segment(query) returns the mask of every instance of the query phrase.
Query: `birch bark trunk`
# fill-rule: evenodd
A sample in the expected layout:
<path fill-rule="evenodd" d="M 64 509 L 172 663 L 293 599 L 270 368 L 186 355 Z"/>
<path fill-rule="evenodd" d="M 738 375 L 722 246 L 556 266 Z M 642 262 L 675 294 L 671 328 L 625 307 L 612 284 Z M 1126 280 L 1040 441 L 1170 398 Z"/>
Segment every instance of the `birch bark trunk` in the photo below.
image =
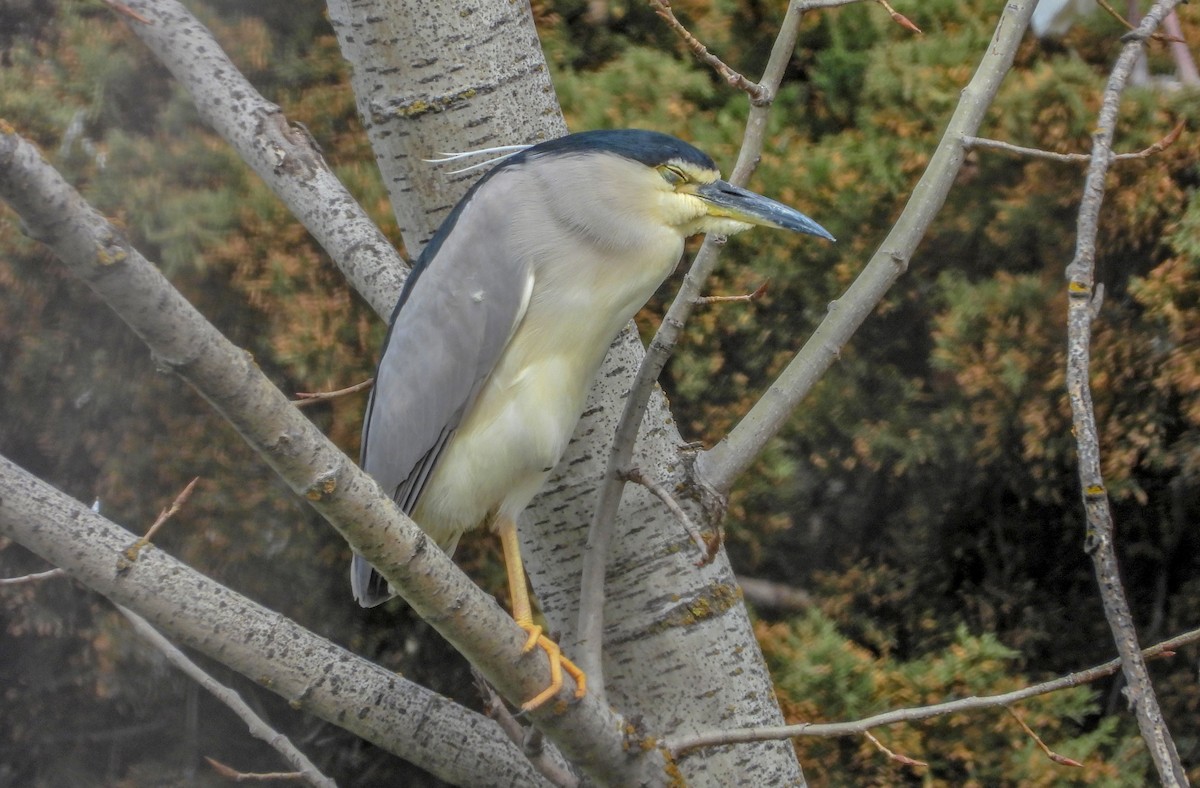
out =
<path fill-rule="evenodd" d="M 403 0 L 331 0 L 330 15 L 344 54 L 353 66 L 356 97 L 410 254 L 413 258 L 480 172 L 453 175 L 425 161 L 440 152 L 458 152 L 505 144 L 534 143 L 566 132 L 527 4 L 480 0 L 450 5 Z M 626 716 L 639 718 L 648 734 L 663 737 L 722 727 L 781 724 L 770 678 L 725 552 L 707 567 L 696 567 L 696 550 L 681 524 L 647 491 L 629 486 L 619 515 L 618 536 L 608 567 L 604 667 L 609 702 Z M 566 456 L 521 523 L 522 548 L 533 587 L 548 622 L 570 656 L 575 639 L 580 570 L 587 530 L 614 429 L 644 350 L 632 326 L 614 342 Z M 803 776 L 789 742 L 769 742 L 695 752 L 679 763 L 688 785 L 803 785 Z M 658 392 L 650 404 L 636 455 L 638 467 L 670 488 L 690 490 L 690 463 L 664 397 Z M 696 502 L 683 501 L 698 522 L 710 519 Z"/>

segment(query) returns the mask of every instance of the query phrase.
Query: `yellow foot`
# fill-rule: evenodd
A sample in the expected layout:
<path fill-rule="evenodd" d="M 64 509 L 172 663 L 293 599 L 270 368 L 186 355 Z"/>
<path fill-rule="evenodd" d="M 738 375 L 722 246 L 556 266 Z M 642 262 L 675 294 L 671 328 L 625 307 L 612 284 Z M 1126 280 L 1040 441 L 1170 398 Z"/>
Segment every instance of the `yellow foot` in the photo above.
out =
<path fill-rule="evenodd" d="M 535 648 L 540 648 L 547 653 L 551 674 L 551 681 L 549 686 L 539 694 L 522 704 L 522 710 L 530 711 L 539 707 L 558 693 L 563 685 L 563 670 L 576 682 L 575 698 L 582 698 L 586 693 L 586 677 L 583 671 L 571 661 L 562 655 L 560 647 L 551 639 L 543 635 L 541 627 L 537 625 L 518 621 L 518 625 L 528 633 L 529 637 L 523 649 L 527 653 Z"/>

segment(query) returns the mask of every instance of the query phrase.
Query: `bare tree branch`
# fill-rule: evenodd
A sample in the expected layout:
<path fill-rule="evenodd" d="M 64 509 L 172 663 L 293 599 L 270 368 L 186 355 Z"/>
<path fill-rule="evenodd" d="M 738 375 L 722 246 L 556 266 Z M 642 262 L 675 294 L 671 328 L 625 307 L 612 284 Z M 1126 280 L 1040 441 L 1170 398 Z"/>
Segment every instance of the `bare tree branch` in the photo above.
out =
<path fill-rule="evenodd" d="M 69 572 L 72 577 L 115 602 L 136 611 L 173 638 L 249 677 L 289 701 L 292 706 L 335 724 L 453 783 L 477 784 L 485 777 L 511 779 L 512 784 L 543 784 L 535 771 L 490 720 L 343 649 L 191 569 L 152 545 L 126 573 L 114 572 L 114 562 L 135 535 L 29 474 L 6 458 L 0 457 L 0 532 Z M 449 754 L 442 744 L 449 739 L 462 744 Z"/>
<path fill-rule="evenodd" d="M 887 0 L 876 0 L 889 14 L 893 21 L 912 32 L 923 36 L 923 31 L 904 15 L 896 11 Z"/>
<path fill-rule="evenodd" d="M 1000 695 L 970 697 L 922 707 L 894 710 L 855 721 L 831 723 L 802 723 L 794 725 L 735 730 L 718 730 L 670 739 L 664 744 L 676 758 L 693 749 L 765 740 L 784 739 L 800 736 L 835 737 L 859 735 L 874 728 L 905 722 L 913 722 L 940 716 L 1008 706 L 1029 698 L 1089 683 L 1121 671 L 1122 659 L 1116 658 L 1098 666 Z M 1141 654 L 1147 659 L 1162 656 L 1172 656 L 1177 648 L 1200 642 L 1200 628 L 1182 634 L 1145 649 Z"/>
<path fill-rule="evenodd" d="M 533 766 L 551 783 L 558 788 L 577 788 L 580 782 L 556 757 L 557 751 L 552 755 L 543 747 L 537 748 L 537 752 L 531 753 L 526 745 L 530 735 L 538 733 L 537 729 L 522 726 L 510 712 L 500 697 L 479 672 L 472 667 L 473 677 L 483 699 L 485 714 L 496 721 L 501 729 L 513 744 L 522 750 Z"/>
<path fill-rule="evenodd" d="M 152 24 L 150 20 L 132 10 L 125 4 L 114 0 L 102 0 L 103 3 L 112 9 L 117 13 L 126 16 L 144 24 Z"/>
<path fill-rule="evenodd" d="M 869 1 L 867 0 L 802 0 L 797 5 L 800 12 L 839 7 Z"/>
<path fill-rule="evenodd" d="M 963 138 L 975 134 L 1012 63 L 1035 5 L 1034 0 L 1015 0 L 1004 5 L 994 36 L 963 95 L 929 164 L 895 225 L 861 274 L 840 300 L 830 304 L 827 316 L 794 359 L 733 430 L 721 442 L 697 458 L 696 475 L 718 492 L 727 492 L 737 477 L 750 465 L 841 352 L 842 348 L 893 284 L 905 272 L 916 247 L 943 206 L 965 156 Z"/>
<path fill-rule="evenodd" d="M 62 568 L 55 568 L 45 571 L 27 575 L 9 578 L 0 578 L 0 587 L 13 586 L 37 582 L 61 576 L 67 576 L 67 574 Z"/>
<path fill-rule="evenodd" d="M 630 465 L 637 436 L 643 420 L 651 393 L 682 332 L 683 327 L 718 259 L 718 250 L 724 243 L 724 237 L 707 236 L 647 351 L 628 395 L 609 455 L 603 482 L 589 529 L 582 570 L 578 633 L 582 651 L 576 654 L 576 662 L 589 676 L 590 690 L 603 699 L 604 689 L 601 655 L 605 593 L 604 584 L 605 572 L 624 482 L 619 477 L 620 470 Z M 793 0 L 788 7 L 762 79 L 768 97 L 774 96 L 795 46 L 801 15 L 798 0 Z M 737 162 L 729 179 L 733 184 L 744 185 L 759 160 L 765 135 L 770 102 L 751 103 L 746 130 Z"/>
<path fill-rule="evenodd" d="M 743 591 L 746 600 L 760 610 L 771 610 L 785 612 L 797 612 L 810 609 L 814 603 L 811 595 L 805 590 L 788 585 L 757 578 L 738 576 L 738 582 Z"/>
<path fill-rule="evenodd" d="M 624 472 L 621 476 L 627 481 L 642 485 L 652 492 L 675 516 L 700 552 L 700 562 L 711 560 L 710 547 L 682 506 L 675 499 L 661 484 L 646 475 L 638 468 L 634 467 Z"/>
<path fill-rule="evenodd" d="M 153 538 L 166 522 L 179 511 L 190 497 L 200 477 L 195 477 L 177 496 L 169 507 L 162 510 L 154 522 L 144 535 L 140 537 L 122 553 L 122 559 L 127 562 L 136 561 L 141 550 L 152 542 Z"/>
<path fill-rule="evenodd" d="M 997 140 L 969 136 L 965 136 L 961 142 L 967 149 L 976 147 L 989 148 L 1014 154 L 1063 162 L 1086 163 L 1091 161 L 1093 154 L 1077 153 L 1059 153 L 1041 149 L 1024 147 Z M 1110 161 L 1123 161 L 1147 158 L 1160 152 L 1174 144 L 1179 138 L 1187 122 L 1181 120 L 1166 136 L 1141 151 L 1136 152 L 1111 155 Z"/>
<path fill-rule="evenodd" d="M 90 207 L 40 156 L 32 145 L 0 128 L 0 193 L 22 218 L 31 235 L 49 245 L 69 269 L 91 287 L 149 345 L 160 366 L 172 370 L 199 391 L 295 492 L 301 495 L 404 596 L 413 608 L 478 668 L 505 697 L 516 703 L 544 689 L 550 681 L 546 661 L 525 655 L 526 635 L 492 598 L 481 591 L 382 492 L 376 483 L 344 455 L 270 383 L 248 355 L 228 342 L 114 228 Z M 530 714 L 547 725 L 547 731 L 565 756 L 598 779 L 630 784 L 660 780 L 666 769 L 663 751 L 651 746 L 630 754 L 621 719 L 593 695 L 574 702 L 548 703 Z"/>
<path fill-rule="evenodd" d="M 1006 711 L 1019 725 L 1023 730 L 1035 743 L 1039 748 L 1049 759 L 1058 764 L 1076 767 L 1083 767 L 1082 763 L 1058 753 L 1053 750 L 1044 742 L 1012 707 L 1006 707 Z"/>
<path fill-rule="evenodd" d="M 371 378 L 349 387 L 329 392 L 318 392 L 314 393 L 304 392 L 296 392 L 297 399 L 292 401 L 293 405 L 300 408 L 323 402 L 345 397 L 368 390 L 372 387 L 375 379 Z"/>
<path fill-rule="evenodd" d="M 1106 13 L 1129 31 L 1137 31 L 1138 25 L 1127 19 L 1110 4 L 1105 0 L 1094 0 Z M 1166 43 L 1186 43 L 1182 38 L 1165 35 L 1161 33 L 1153 32 L 1148 35 L 1148 39 Z M 1174 13 L 1172 10 L 1168 15 Z"/>
<path fill-rule="evenodd" d="M 299 772 L 247 773 L 241 772 L 205 755 L 205 760 L 220 777 L 233 782 L 269 782 L 292 781 L 303 779 L 303 774 Z"/>
<path fill-rule="evenodd" d="M 219 683 L 197 665 L 163 636 L 143 618 L 127 608 L 118 604 L 117 608 L 130 622 L 137 633 L 160 651 L 169 662 L 207 690 L 245 722 L 251 735 L 267 743 L 281 755 L 298 773 L 301 779 L 316 788 L 336 788 L 336 783 L 327 777 L 285 736 L 272 728 L 245 703 L 237 692 Z"/>
<path fill-rule="evenodd" d="M 772 92 L 762 84 L 752 82 L 729 66 L 694 37 L 676 17 L 671 7 L 670 0 L 650 0 L 650 6 L 680 37 L 695 57 L 708 65 L 729 84 L 736 89 L 746 93 L 754 106 L 771 100 Z"/>
<path fill-rule="evenodd" d="M 769 280 L 766 280 L 752 292 L 738 295 L 720 296 L 703 296 L 696 298 L 695 305 L 705 305 L 727 303 L 750 303 L 759 300 L 766 294 L 769 284 Z"/>
<path fill-rule="evenodd" d="M 909 766 L 928 767 L 928 763 L 904 755 L 898 754 L 878 741 L 880 740 L 868 731 L 864 731 L 863 736 L 878 750 L 891 760 Z"/>
<path fill-rule="evenodd" d="M 1106 617 L 1121 660 L 1129 697 L 1143 738 L 1163 784 L 1170 787 L 1189 784 L 1174 743 L 1161 712 L 1145 663 L 1139 650 L 1136 629 L 1121 582 L 1113 535 L 1113 521 L 1101 469 L 1099 441 L 1090 387 L 1090 351 L 1091 325 L 1094 318 L 1094 270 L 1099 219 L 1122 91 L 1145 42 L 1165 15 L 1173 9 L 1178 0 L 1160 0 L 1149 10 L 1136 31 L 1123 37 L 1126 42 L 1108 80 L 1093 139 L 1093 153 L 1082 193 L 1074 258 L 1067 268 L 1068 294 L 1067 390 L 1072 412 L 1072 430 L 1077 446 L 1082 500 L 1088 524 L 1084 550 L 1091 556 Z"/>
<path fill-rule="evenodd" d="M 307 229 L 340 268 L 352 285 L 385 320 L 395 304 L 408 266 L 332 172 L 307 131 L 289 122 L 278 106 L 262 97 L 228 58 L 209 30 L 176 0 L 129 0 L 127 6 L 147 23 L 130 22 L 130 28 L 189 92 L 201 117 L 237 151 Z"/>

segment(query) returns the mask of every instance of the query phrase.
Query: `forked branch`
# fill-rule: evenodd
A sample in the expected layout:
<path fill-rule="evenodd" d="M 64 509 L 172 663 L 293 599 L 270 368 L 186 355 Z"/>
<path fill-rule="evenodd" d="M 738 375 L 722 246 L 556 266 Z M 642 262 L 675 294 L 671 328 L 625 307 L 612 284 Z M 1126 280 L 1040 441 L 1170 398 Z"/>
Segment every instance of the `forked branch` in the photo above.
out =
<path fill-rule="evenodd" d="M 811 338 L 737 426 L 721 442 L 697 458 L 696 471 L 701 480 L 719 492 L 726 492 L 750 465 L 836 359 L 845 344 L 905 270 L 917 246 L 942 207 L 961 167 L 965 152 L 962 139 L 975 134 L 1012 63 L 1034 7 L 1034 0 L 1019 0 L 1005 4 L 991 42 L 949 122 L 942 139 L 900 217 L 876 253 L 842 299 L 830 305 L 828 313 Z"/>
<path fill-rule="evenodd" d="M 600 653 L 603 629 L 604 579 L 616 516 L 623 490 L 620 469 L 630 467 L 634 445 L 652 390 L 681 335 L 683 327 L 717 261 L 723 238 L 707 236 L 647 351 L 627 398 L 608 459 L 605 475 L 589 531 L 582 572 L 578 636 L 580 647 L 576 662 L 589 676 L 589 689 L 603 699 L 604 685 Z M 793 0 L 786 13 L 762 79 L 770 96 L 777 89 L 795 46 L 800 22 L 800 3 Z M 766 132 L 769 103 L 752 103 L 741 151 L 729 181 L 744 185 L 759 160 Z"/>
<path fill-rule="evenodd" d="M 477 667 L 501 693 L 514 703 L 543 689 L 549 682 L 547 663 L 522 659 L 525 634 L 490 596 L 473 584 L 442 551 L 428 549 L 428 539 L 382 492 L 377 484 L 348 458 L 271 383 L 245 352 L 234 346 L 185 300 L 151 264 L 52 169 L 31 144 L 0 128 L 0 195 L 18 212 L 30 234 L 50 246 L 70 271 L 84 281 L 145 341 L 160 362 L 198 390 L 295 492 L 301 495 L 398 589 L 413 607 Z M 641 782 L 647 773 L 660 774 L 665 765 L 661 751 L 653 749 L 627 756 L 620 718 L 591 695 L 571 704 L 547 704 L 532 717 L 552 716 L 556 724 L 547 730 L 566 757 L 599 778 L 615 782 Z"/>
<path fill-rule="evenodd" d="M 237 692 L 218 682 L 176 647 L 143 618 L 127 608 L 117 605 L 118 609 L 140 636 L 152 645 L 174 666 L 209 692 L 245 722 L 251 735 L 265 742 L 278 752 L 296 771 L 300 779 L 317 788 L 336 788 L 334 781 L 325 776 L 292 742 L 265 722 L 241 697 Z"/>
<path fill-rule="evenodd" d="M 1115 550 L 1113 519 L 1101 470 L 1100 445 L 1090 386 L 1090 350 L 1091 328 L 1096 313 L 1095 262 L 1100 210 L 1105 192 L 1105 181 L 1112 157 L 1111 148 L 1119 111 L 1121 94 L 1141 50 L 1161 19 L 1174 8 L 1178 0 L 1159 0 L 1144 17 L 1138 29 L 1124 38 L 1127 42 L 1117 60 L 1106 87 L 1093 139 L 1093 150 L 1080 205 L 1074 258 L 1067 268 L 1068 300 L 1067 392 L 1072 412 L 1072 430 L 1078 451 L 1078 470 L 1087 525 L 1084 548 L 1091 556 L 1106 617 L 1121 660 L 1129 697 L 1143 738 L 1162 783 L 1169 787 L 1189 784 L 1162 713 L 1139 648 L 1135 625 L 1122 584 Z"/>

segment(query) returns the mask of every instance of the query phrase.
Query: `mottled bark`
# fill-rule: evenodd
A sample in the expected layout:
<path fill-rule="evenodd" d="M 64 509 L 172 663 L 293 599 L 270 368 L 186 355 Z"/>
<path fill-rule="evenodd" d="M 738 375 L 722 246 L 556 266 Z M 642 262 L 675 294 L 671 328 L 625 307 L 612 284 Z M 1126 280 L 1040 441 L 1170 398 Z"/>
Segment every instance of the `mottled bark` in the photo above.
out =
<path fill-rule="evenodd" d="M 50 246 L 71 272 L 88 284 L 145 342 L 162 368 L 180 376 L 210 402 L 293 490 L 304 497 L 361 554 L 377 566 L 412 607 L 478 668 L 506 699 L 516 704 L 542 690 L 550 682 L 546 661 L 528 657 L 523 650 L 526 636 L 488 594 L 483 593 L 382 493 L 377 484 L 344 455 L 270 383 L 248 355 L 230 343 L 169 285 L 165 278 L 46 163 L 31 145 L 0 127 L 0 195 L 18 212 L 30 234 Z M 667 779 L 662 751 L 630 742 L 625 722 L 593 697 L 572 703 L 549 703 L 529 716 L 543 722 L 549 737 L 572 762 L 603 782 L 632 785 L 659 784 Z M 135 602 L 127 607 L 146 615 Z"/>
<path fill-rule="evenodd" d="M 348 730 L 453 783 L 519 786 L 544 784 L 523 755 L 502 733 L 493 721 L 347 651 L 208 578 L 153 547 L 144 548 L 133 563 L 121 555 L 138 538 L 0 456 L 0 532 L 66 570 L 75 579 L 124 606 L 134 609 L 169 636 L 244 674 L 304 710 Z M 451 751 L 445 745 L 448 740 L 458 745 Z"/>
<path fill-rule="evenodd" d="M 315 142 L 304 128 L 289 122 L 280 107 L 262 97 L 232 63 L 207 28 L 176 0 L 131 0 L 127 4 L 145 23 L 126 17 L 129 27 L 189 92 L 202 119 L 213 128 L 264 181 L 329 254 L 352 285 L 380 315 L 388 316 L 404 277 L 404 261 L 329 168 Z"/>
<path fill-rule="evenodd" d="M 353 66 L 357 99 L 409 250 L 419 249 L 480 172 L 454 176 L 423 161 L 441 152 L 457 152 L 498 145 L 534 142 L 566 132 L 525 3 L 481 2 L 445 7 L 410 1 L 331 1 L 330 14 L 344 53 Z M 609 703 L 627 716 L 638 716 L 646 733 L 659 737 L 706 729 L 714 725 L 770 725 L 782 722 L 770 680 L 731 569 L 723 551 L 713 564 L 699 569 L 688 535 L 658 499 L 643 489 L 631 489 L 620 511 L 615 549 L 609 559 L 605 621 L 604 666 Z M 525 563 L 543 612 L 570 656 L 575 637 L 582 552 L 615 427 L 644 351 L 635 331 L 628 329 L 617 339 L 594 386 L 569 451 L 520 524 Z M 787 743 L 773 742 L 694 753 L 680 767 L 689 784 L 721 786 L 731 784 L 790 785 L 804 782 L 792 748 Z M 636 465 L 668 486 L 688 485 L 683 443 L 660 391 L 651 400 L 635 456 Z M 708 518 L 695 501 L 686 502 L 699 522 Z"/>

